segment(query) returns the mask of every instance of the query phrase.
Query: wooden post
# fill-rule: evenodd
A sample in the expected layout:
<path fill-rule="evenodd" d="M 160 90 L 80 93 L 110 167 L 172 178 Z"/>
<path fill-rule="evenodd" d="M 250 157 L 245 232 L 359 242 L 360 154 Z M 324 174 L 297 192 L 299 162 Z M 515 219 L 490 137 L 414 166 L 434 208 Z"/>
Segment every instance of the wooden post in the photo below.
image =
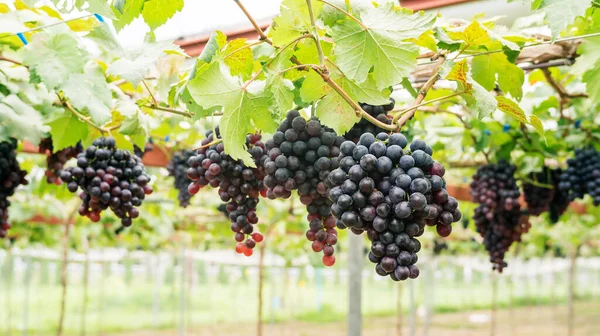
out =
<path fill-rule="evenodd" d="M 70 233 L 71 222 L 73 218 L 77 211 L 76 208 L 66 220 L 64 224 L 63 247 L 61 271 L 61 283 L 62 289 L 61 300 L 57 333 L 57 336 L 63 336 L 64 322 L 66 311 L 67 285 L 67 276 L 68 256 Z"/>
<path fill-rule="evenodd" d="M 348 331 L 348 336 L 361 336 L 362 326 L 362 315 L 361 311 L 362 299 L 362 281 L 363 259 L 363 251 L 364 237 L 358 235 L 350 234 L 349 237 L 348 260 L 349 284 Z"/>
<path fill-rule="evenodd" d="M 577 259 L 580 247 L 580 245 L 577 245 L 571 254 L 570 259 L 569 273 L 568 282 L 568 331 L 567 336 L 574 336 L 574 318 L 575 320 L 574 311 L 575 289 L 576 274 L 577 268 Z"/>
<path fill-rule="evenodd" d="M 185 282 L 186 278 L 185 247 L 184 245 L 181 246 L 180 261 L 181 272 L 180 285 L 180 309 L 179 332 L 179 336 L 185 336 L 186 332 L 185 327 L 185 320 L 186 298 L 186 287 Z"/>
<path fill-rule="evenodd" d="M 409 335 L 411 336 L 415 336 L 416 334 L 416 310 L 415 295 L 414 280 L 408 280 L 409 288 L 409 300 L 410 304 L 409 315 Z"/>
<path fill-rule="evenodd" d="M 258 268 L 259 273 L 258 280 L 258 297 L 257 330 L 257 336 L 263 336 L 263 298 L 264 276 L 264 257 L 266 245 L 266 242 L 263 240 L 260 247 L 259 263 Z"/>
<path fill-rule="evenodd" d="M 28 251 L 26 266 L 25 281 L 25 300 L 24 305 L 23 328 L 23 336 L 28 336 L 28 320 L 29 316 L 30 294 L 31 283 L 32 269 L 32 258 Z"/>
<path fill-rule="evenodd" d="M 10 242 L 8 242 L 5 264 L 6 270 L 6 298 L 5 296 L 6 301 L 5 306 L 7 310 L 6 332 L 7 336 L 12 336 L 12 289 L 13 271 L 14 273 L 13 264 L 12 247 Z"/>
<path fill-rule="evenodd" d="M 492 296 L 491 309 L 490 332 L 490 336 L 495 336 L 496 332 L 497 309 L 497 289 L 498 291 L 497 285 L 498 287 L 497 275 L 495 271 L 492 271 L 491 281 L 492 283 Z"/>
<path fill-rule="evenodd" d="M 157 260 L 153 263 L 154 277 L 154 282 L 153 305 L 153 323 L 155 328 L 158 328 L 159 324 L 160 300 L 161 275 L 161 259 L 158 254 L 153 257 Z"/>
<path fill-rule="evenodd" d="M 397 287 L 397 324 L 396 326 L 397 336 L 402 336 L 402 317 L 403 313 L 402 308 L 402 296 L 403 290 L 402 292 L 403 286 L 403 282 L 398 282 Z"/>
<path fill-rule="evenodd" d="M 85 255 L 83 275 L 83 301 L 82 306 L 81 317 L 80 336 L 86 336 L 87 315 L 88 299 L 89 277 L 89 257 L 88 242 L 86 237 L 83 243 L 84 243 Z"/>

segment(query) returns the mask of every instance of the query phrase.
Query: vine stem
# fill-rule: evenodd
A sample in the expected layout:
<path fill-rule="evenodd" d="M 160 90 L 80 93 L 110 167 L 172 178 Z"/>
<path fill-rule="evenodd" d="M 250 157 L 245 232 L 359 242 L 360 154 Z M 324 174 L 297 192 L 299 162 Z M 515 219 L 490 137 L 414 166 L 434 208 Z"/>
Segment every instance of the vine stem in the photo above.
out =
<path fill-rule="evenodd" d="M 218 138 L 206 144 L 196 148 L 193 149 L 196 150 L 197 150 L 210 147 L 211 146 L 221 143 L 223 140 L 222 138 Z"/>
<path fill-rule="evenodd" d="M 332 7 L 341 12 L 354 21 L 360 25 L 363 29 L 367 30 L 369 28 L 366 26 L 359 20 L 347 11 L 334 4 L 331 3 L 325 0 L 317 0 Z"/>
<path fill-rule="evenodd" d="M 541 69 L 545 77 L 548 82 L 558 94 L 560 96 L 561 100 L 564 99 L 582 98 L 586 98 L 589 96 L 585 93 L 572 94 L 568 92 L 567 91 L 562 84 L 556 81 L 553 77 L 549 69 L 545 68 Z"/>
<path fill-rule="evenodd" d="M 154 105 L 158 105 L 158 102 L 155 97 L 153 93 L 150 89 L 148 85 L 145 80 L 142 80 L 142 82 L 146 89 L 150 95 Z"/>
<path fill-rule="evenodd" d="M 147 105 L 143 105 L 143 106 L 151 109 L 158 110 L 175 114 L 183 116 L 190 118 L 193 117 L 193 114 L 189 112 L 185 111 L 181 111 L 176 109 L 165 107 L 160 106 L 153 104 L 145 104 Z"/>
<path fill-rule="evenodd" d="M 240 0 L 233 0 L 244 13 L 256 31 L 259 35 L 261 40 L 263 40 L 270 44 L 272 44 L 272 42 L 267 36 L 261 28 L 260 28 L 255 20 L 245 7 Z"/>
<path fill-rule="evenodd" d="M 433 86 L 439 77 L 439 71 L 441 67 L 446 60 L 445 55 L 440 55 L 437 63 L 434 68 L 434 73 L 424 85 L 420 90 L 418 95 L 412 107 L 407 110 L 406 113 L 398 113 L 393 119 L 393 123 L 397 123 L 399 129 L 409 120 L 414 116 L 416 110 L 421 104 L 425 98 L 428 92 Z"/>
<path fill-rule="evenodd" d="M 60 101 L 64 107 L 65 107 L 73 114 L 79 119 L 83 122 L 86 123 L 99 131 L 103 134 L 109 133 L 109 130 L 106 129 L 97 125 L 91 121 L 91 117 L 87 117 L 78 112 L 68 101 L 64 99 L 57 93 L 56 93 Z"/>
<path fill-rule="evenodd" d="M 318 29 L 317 27 L 313 9 L 312 6 L 312 0 L 306 0 L 307 5 L 311 22 L 311 26 L 312 28 L 318 54 L 319 59 L 319 63 L 323 68 L 325 65 L 325 58 L 320 41 Z"/>
<path fill-rule="evenodd" d="M 6 61 L 12 63 L 16 65 L 23 66 L 23 64 L 21 62 L 14 60 L 13 59 L 2 56 L 0 56 L 0 61 Z"/>
<path fill-rule="evenodd" d="M 314 64 L 302 64 L 294 66 L 293 66 L 280 71 L 279 72 L 280 75 L 288 71 L 296 69 L 300 69 L 308 67 L 319 67 L 318 65 Z"/>
<path fill-rule="evenodd" d="M 360 106 L 360 105 L 353 100 L 336 82 L 332 80 L 329 74 L 325 73 L 318 67 L 313 66 L 312 69 L 316 71 L 330 87 L 338 93 L 347 103 L 353 107 L 357 115 L 358 116 L 366 119 L 370 122 L 377 126 L 387 130 L 393 131 L 397 129 L 397 127 L 393 125 L 389 125 L 382 122 L 378 120 L 374 117 L 365 112 Z"/>
<path fill-rule="evenodd" d="M 446 100 L 465 93 L 465 91 L 461 91 L 453 94 L 452 94 L 434 99 L 414 105 L 406 109 L 400 111 L 395 115 L 394 119 L 398 119 L 403 115 L 412 111 L 419 110 L 419 107 L 422 107 L 429 104 L 437 102 Z"/>

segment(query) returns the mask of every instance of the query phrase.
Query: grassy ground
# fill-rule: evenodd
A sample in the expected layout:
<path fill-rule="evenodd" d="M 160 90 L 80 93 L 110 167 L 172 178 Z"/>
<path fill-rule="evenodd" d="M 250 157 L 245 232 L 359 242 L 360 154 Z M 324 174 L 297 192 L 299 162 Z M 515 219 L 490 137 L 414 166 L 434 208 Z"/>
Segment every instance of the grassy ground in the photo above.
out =
<path fill-rule="evenodd" d="M 74 268 L 69 268 L 69 282 L 64 336 L 97 335 L 170 335 L 182 325 L 193 335 L 228 335 L 242 326 L 254 332 L 257 310 L 257 294 L 256 269 L 205 265 L 205 273 L 200 272 L 201 267 L 194 267 L 183 280 L 180 267 L 165 267 L 166 271 L 156 276 L 137 267 L 130 268 L 115 264 L 103 267 L 95 264 L 91 269 L 86 308 L 83 283 L 80 273 Z M 439 327 L 445 332 L 464 331 L 490 329 L 485 323 L 469 323 L 467 311 L 480 311 L 476 314 L 486 314 L 491 302 L 491 281 L 489 273 L 474 273 L 469 277 L 464 277 L 462 270 L 449 264 L 439 263 L 435 271 L 424 269 L 420 278 L 400 285 L 367 272 L 363 278 L 363 310 L 367 335 L 395 335 L 399 293 L 405 321 L 410 309 L 410 293 L 412 289 L 415 299 L 414 307 L 420 314 L 429 307 L 436 311 L 430 334 Z M 313 335 L 312 329 L 331 329 L 331 335 L 344 334 L 347 305 L 347 280 L 338 270 L 285 272 L 277 268 L 266 271 L 263 307 L 265 324 L 271 335 L 287 335 L 288 330 L 296 332 L 288 335 Z M 58 268 L 34 263 L 29 278 L 25 267 L 11 274 L 4 272 L 0 278 L 0 335 L 22 335 L 25 328 L 28 332 L 27 336 L 53 336 L 57 327 L 61 293 L 57 275 Z M 567 279 L 566 273 L 558 273 L 551 277 L 498 277 L 498 306 L 503 307 L 529 306 L 514 313 L 525 331 L 535 319 L 543 327 L 564 325 Z M 589 316 L 589 312 L 600 311 L 600 304 L 590 307 L 588 301 L 600 298 L 600 273 L 582 271 L 583 276 L 576 287 L 578 296 L 583 299 L 578 306 L 578 318 L 590 318 L 592 325 L 600 320 Z M 507 318 L 507 311 L 499 313 L 499 319 Z M 505 322 L 498 322 L 498 328 L 504 328 Z"/>

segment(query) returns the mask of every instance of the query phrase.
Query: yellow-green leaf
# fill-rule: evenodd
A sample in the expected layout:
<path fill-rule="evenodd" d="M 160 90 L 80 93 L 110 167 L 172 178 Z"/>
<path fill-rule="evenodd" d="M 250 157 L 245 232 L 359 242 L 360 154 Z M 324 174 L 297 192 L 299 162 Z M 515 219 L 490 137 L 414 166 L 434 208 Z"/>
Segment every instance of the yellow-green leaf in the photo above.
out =
<path fill-rule="evenodd" d="M 523 110 L 519 106 L 518 104 L 507 98 L 503 96 L 497 96 L 496 99 L 498 103 L 498 109 L 506 114 L 510 115 L 517 120 L 523 123 L 527 124 L 529 123 L 525 114 Z"/>

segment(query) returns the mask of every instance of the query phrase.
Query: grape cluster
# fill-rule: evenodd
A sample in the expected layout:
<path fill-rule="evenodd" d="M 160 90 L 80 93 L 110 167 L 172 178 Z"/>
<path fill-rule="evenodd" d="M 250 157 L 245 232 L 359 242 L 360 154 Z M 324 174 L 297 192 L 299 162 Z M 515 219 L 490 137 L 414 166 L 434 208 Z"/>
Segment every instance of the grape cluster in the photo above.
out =
<path fill-rule="evenodd" d="M 590 195 L 593 200 L 594 205 L 600 205 L 600 153 L 593 147 L 575 149 L 575 157 L 568 160 L 568 168 L 564 170 L 560 177 L 559 189 L 564 193 L 568 194 L 569 200 L 573 201 L 578 198 L 583 198 L 586 194 Z"/>
<path fill-rule="evenodd" d="M 185 208 L 190 204 L 190 200 L 192 196 L 188 191 L 188 188 L 190 181 L 187 175 L 188 170 L 190 167 L 188 163 L 189 159 L 196 153 L 191 150 L 183 150 L 175 153 L 174 154 L 171 160 L 166 167 L 170 176 L 174 177 L 173 185 L 178 191 L 178 200 L 180 206 Z"/>
<path fill-rule="evenodd" d="M 74 194 L 80 188 L 83 192 L 79 194 L 83 202 L 78 212 L 82 216 L 86 216 L 95 223 L 100 220 L 102 211 L 110 208 L 117 217 L 121 219 L 122 226 L 127 227 L 132 224 L 132 220 L 140 216 L 137 207 L 141 206 L 145 196 L 152 193 L 152 188 L 149 184 L 150 176 L 146 174 L 145 168 L 140 158 L 126 150 L 117 149 L 115 139 L 110 137 L 102 137 L 93 141 L 92 145 L 77 156 L 77 167 L 69 167 L 62 171 L 60 177 L 67 185 L 68 190 Z"/>
<path fill-rule="evenodd" d="M 263 181 L 265 174 L 264 163 L 266 159 L 266 155 L 264 151 L 264 145 L 259 134 L 247 135 L 246 144 L 257 168 L 248 167 L 240 160 L 235 160 L 225 153 L 224 143 L 216 141 L 221 138 L 217 127 L 215 135 L 212 130 L 207 132 L 206 138 L 201 141 L 202 148 L 194 155 L 189 158 L 188 163 L 190 167 L 187 171 L 187 177 L 194 181 L 188 185 L 188 192 L 194 196 L 200 189 L 208 185 L 214 188 L 219 188 L 219 196 L 222 201 L 227 202 L 226 209 L 231 223 L 231 230 L 235 232 L 236 252 L 249 256 L 252 255 L 254 246 L 263 240 L 263 236 L 255 230 L 254 225 L 258 223 L 258 217 L 256 213 L 256 207 L 259 201 L 259 196 L 264 188 Z"/>
<path fill-rule="evenodd" d="M 0 237 L 4 239 L 10 226 L 8 222 L 8 208 L 11 204 L 8 198 L 14 194 L 16 188 L 20 185 L 27 185 L 28 181 L 25 179 L 26 171 L 20 169 L 19 161 L 17 161 L 16 154 L 17 141 L 13 139 L 8 140 L 10 141 L 0 142 Z"/>
<path fill-rule="evenodd" d="M 335 263 L 334 250 L 333 246 L 337 243 L 336 221 L 331 215 L 330 211 L 331 203 L 327 197 L 329 186 L 326 182 L 330 172 L 339 166 L 338 157 L 340 153 L 339 145 L 345 140 L 332 130 L 322 125 L 319 120 L 313 117 L 307 121 L 297 110 L 291 110 L 287 114 L 274 136 L 265 143 L 268 155 L 264 163 L 266 175 L 263 182 L 267 188 L 266 195 L 269 199 L 282 198 L 290 198 L 292 191 L 297 190 L 301 202 L 306 206 L 308 213 L 309 228 L 306 234 L 307 239 L 312 242 L 312 249 L 316 252 L 323 252 L 323 263 L 327 266 L 331 266 Z"/>
<path fill-rule="evenodd" d="M 484 239 L 484 245 L 490 256 L 490 260 L 493 265 L 493 269 L 501 272 L 507 265 L 503 258 L 513 242 L 521 240 L 521 236 L 529 230 L 530 226 L 527 216 L 523 216 L 519 202 L 520 193 L 514 177 L 516 167 L 503 160 L 498 163 L 486 165 L 479 168 L 474 176 L 471 185 L 472 201 L 480 204 L 474 211 L 474 220 L 477 230 Z"/>
<path fill-rule="evenodd" d="M 555 195 L 555 190 L 553 187 L 552 171 L 545 166 L 543 172 L 533 173 L 529 175 L 530 180 L 537 182 L 537 185 L 530 182 L 523 183 L 523 194 L 528 207 L 527 210 L 530 215 L 537 216 L 550 209 L 548 208 Z"/>
<path fill-rule="evenodd" d="M 77 157 L 77 155 L 83 151 L 83 147 L 80 142 L 75 145 L 77 146 L 70 146 L 62 149 L 56 152 L 54 150 L 52 138 L 44 138 L 39 145 L 39 154 L 46 154 L 47 169 L 45 173 L 47 183 L 52 184 L 61 185 L 62 183 L 60 176 L 66 162 L 71 159 Z"/>
<path fill-rule="evenodd" d="M 389 133 L 389 132 L 371 123 L 367 119 L 362 119 L 352 127 L 344 136 L 345 139 L 354 141 L 356 143 L 362 134 L 366 133 L 370 133 L 374 135 L 382 132 Z M 391 124 L 391 119 L 388 118 L 387 113 L 393 110 L 395 103 L 394 99 L 390 97 L 390 103 L 386 105 L 380 106 L 372 105 L 361 103 L 360 105 L 363 110 L 381 122 L 387 124 Z"/>
<path fill-rule="evenodd" d="M 554 223 L 558 222 L 560 217 L 567 209 L 571 201 L 568 194 L 559 190 L 560 178 L 562 174 L 562 170 L 560 168 L 558 169 L 552 170 L 552 179 L 554 188 L 556 191 L 553 198 L 549 205 L 549 216 L 550 220 Z"/>
<path fill-rule="evenodd" d="M 332 202 L 331 212 L 339 221 L 338 226 L 351 229 L 354 233 L 359 234 L 365 231 L 372 242 L 369 260 L 376 264 L 375 271 L 382 276 L 388 275 L 396 281 L 419 276 L 419 268 L 415 265 L 421 245 L 416 238 L 422 235 L 427 225 L 436 226 L 438 234 L 446 238 L 452 231 L 452 223 L 460 220 L 462 216 L 456 199 L 448 195 L 443 177 L 445 170 L 443 166 L 432 159 L 433 149 L 421 140 L 414 140 L 409 147 L 406 137 L 398 132 L 393 134 L 379 133 L 376 137 L 372 134 L 366 133 L 359 138 L 358 145 L 351 141 L 342 142 L 339 167 L 330 173 L 329 179 L 334 187 L 329 190 L 329 197 Z"/>

